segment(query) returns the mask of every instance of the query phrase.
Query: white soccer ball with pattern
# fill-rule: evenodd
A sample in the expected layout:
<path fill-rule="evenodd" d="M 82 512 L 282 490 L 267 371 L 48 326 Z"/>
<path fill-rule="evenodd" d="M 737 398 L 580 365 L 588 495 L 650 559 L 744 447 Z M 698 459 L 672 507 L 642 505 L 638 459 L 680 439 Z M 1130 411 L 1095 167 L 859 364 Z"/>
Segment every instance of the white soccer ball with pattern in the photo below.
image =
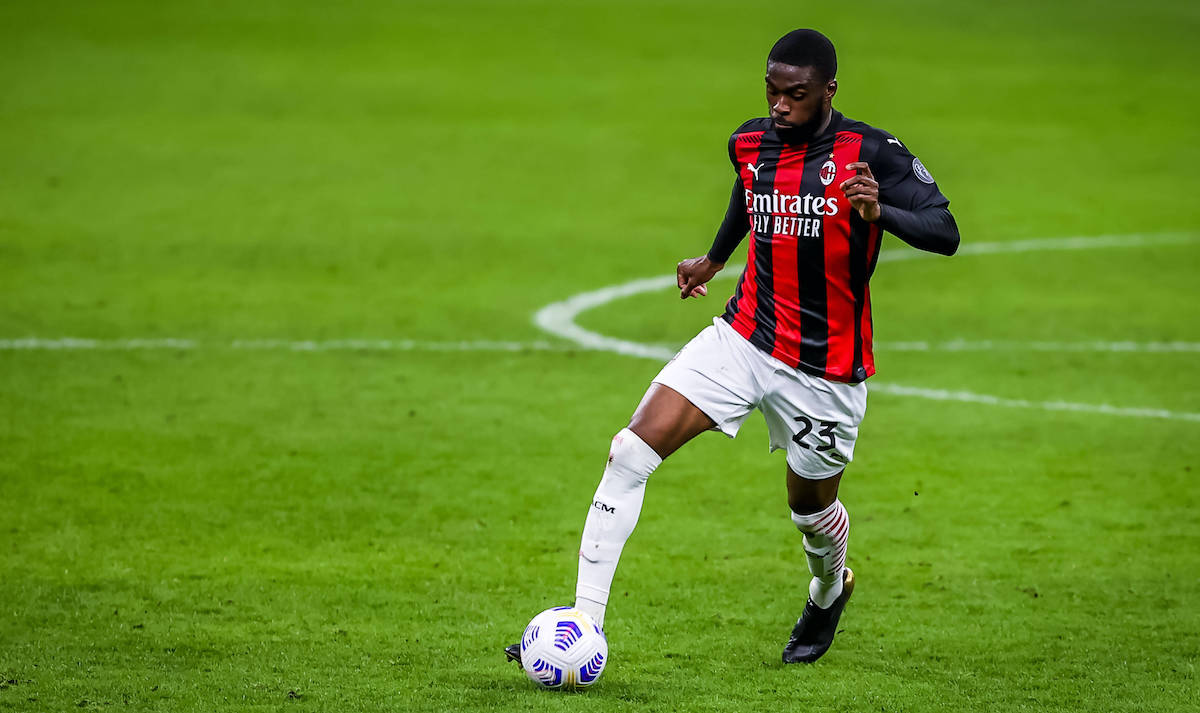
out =
<path fill-rule="evenodd" d="M 546 610 L 534 617 L 526 628 L 521 640 L 521 660 L 523 668 L 531 680 L 543 687 L 573 689 L 585 688 L 595 683 L 603 670 L 608 656 L 607 640 L 601 629 L 589 615 L 575 608 L 563 606 Z"/>

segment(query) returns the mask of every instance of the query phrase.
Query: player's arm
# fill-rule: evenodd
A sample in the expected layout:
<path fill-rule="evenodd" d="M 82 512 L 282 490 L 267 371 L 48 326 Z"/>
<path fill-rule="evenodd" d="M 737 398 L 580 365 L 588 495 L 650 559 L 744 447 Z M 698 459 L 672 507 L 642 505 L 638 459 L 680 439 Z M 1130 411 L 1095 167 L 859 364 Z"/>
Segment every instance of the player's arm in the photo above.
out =
<path fill-rule="evenodd" d="M 909 211 L 880 203 L 881 214 L 878 223 L 885 229 L 916 248 L 948 256 L 956 252 L 960 242 L 960 237 L 957 225 L 952 215 L 946 207 L 932 207 L 914 211 Z"/>
<path fill-rule="evenodd" d="M 705 284 L 715 276 L 723 267 L 749 230 L 749 219 L 746 211 L 741 180 L 735 179 L 727 211 L 710 249 L 706 255 L 681 261 L 677 266 L 677 280 L 682 299 L 707 295 Z"/>
<path fill-rule="evenodd" d="M 945 255 L 952 255 L 958 248 L 960 237 L 956 222 L 948 209 L 949 201 L 942 195 L 926 169 L 896 138 L 884 135 L 884 140 L 871 162 L 859 161 L 847 165 L 848 169 L 856 171 L 857 175 L 840 184 L 852 205 L 867 222 L 875 222 L 913 247 Z M 872 170 L 879 172 L 878 181 Z"/>

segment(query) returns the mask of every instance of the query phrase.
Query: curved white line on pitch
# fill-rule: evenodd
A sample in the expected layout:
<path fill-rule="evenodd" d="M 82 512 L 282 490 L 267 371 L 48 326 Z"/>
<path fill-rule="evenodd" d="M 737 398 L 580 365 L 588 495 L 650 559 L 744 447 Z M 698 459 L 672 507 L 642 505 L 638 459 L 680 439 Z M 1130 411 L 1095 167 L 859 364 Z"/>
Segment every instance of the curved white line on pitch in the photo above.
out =
<path fill-rule="evenodd" d="M 583 312 L 619 299 L 642 293 L 677 287 L 675 275 L 640 279 L 575 295 L 565 300 L 547 305 L 534 314 L 533 321 L 539 328 L 589 349 L 609 351 L 620 354 L 665 361 L 673 357 L 675 350 L 611 337 L 588 330 L 575 323 L 576 317 Z M 1084 404 L 1064 402 L 1035 402 L 960 391 L 948 391 L 871 382 L 875 392 L 937 400 L 948 400 L 1008 407 L 1072 411 L 1137 417 L 1200 421 L 1200 413 L 1176 412 L 1158 409 L 1116 407 L 1103 404 Z M 1056 238 L 968 244 L 959 248 L 958 255 L 979 255 L 1061 250 L 1076 250 L 1196 242 L 1196 233 L 1165 233 L 1149 235 L 1138 234 Z M 933 257 L 914 248 L 881 251 L 878 262 L 894 262 Z M 727 265 L 720 277 L 732 277 L 741 273 L 743 265 Z"/>
<path fill-rule="evenodd" d="M 580 313 L 624 297 L 676 286 L 676 278 L 671 275 L 637 280 L 575 295 L 566 300 L 545 306 L 534 315 L 534 322 L 539 328 L 589 349 L 609 351 L 624 355 L 663 360 L 669 360 L 676 351 L 662 346 L 648 345 L 598 334 L 577 325 L 574 320 Z M 734 265 L 726 267 L 734 272 L 740 272 L 742 266 Z"/>

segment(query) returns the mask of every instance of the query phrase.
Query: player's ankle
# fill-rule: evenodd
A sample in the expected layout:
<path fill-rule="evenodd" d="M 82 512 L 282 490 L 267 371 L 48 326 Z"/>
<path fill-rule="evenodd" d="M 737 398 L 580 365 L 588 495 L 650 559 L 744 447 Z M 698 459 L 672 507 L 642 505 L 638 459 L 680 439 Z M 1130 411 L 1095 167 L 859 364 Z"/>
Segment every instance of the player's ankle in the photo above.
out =
<path fill-rule="evenodd" d="M 602 629 L 604 628 L 604 617 L 606 609 L 606 605 L 583 597 L 577 597 L 575 604 L 575 608 L 580 610 L 591 616 Z"/>
<path fill-rule="evenodd" d="M 817 607 L 827 610 L 841 595 L 843 591 L 843 574 L 839 572 L 835 577 L 825 579 L 813 577 L 809 585 L 809 597 Z"/>

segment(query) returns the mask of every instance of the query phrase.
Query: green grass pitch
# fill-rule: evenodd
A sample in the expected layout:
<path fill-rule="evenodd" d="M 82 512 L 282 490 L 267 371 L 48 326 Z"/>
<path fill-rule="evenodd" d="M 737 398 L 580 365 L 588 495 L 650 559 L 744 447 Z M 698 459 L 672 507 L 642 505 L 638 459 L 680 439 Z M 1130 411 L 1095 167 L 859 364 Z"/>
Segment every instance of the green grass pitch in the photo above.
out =
<path fill-rule="evenodd" d="M 1193 2 L 840 3 L 576 2 L 45 2 L 0 5 L 0 711 L 128 710 L 177 711 L 1195 711 L 1200 640 L 1200 253 L 1200 16 Z M 767 456 L 765 427 L 755 415 L 735 441 L 707 434 L 667 461 L 649 483 L 645 509 L 618 571 L 608 618 L 612 658 L 599 685 L 577 696 L 538 690 L 500 654 L 536 611 L 572 600 L 578 535 L 612 434 L 623 426 L 659 362 L 577 347 L 534 326 L 537 309 L 581 292 L 672 272 L 676 261 L 705 251 L 725 205 L 730 174 L 723 141 L 743 119 L 763 114 L 762 59 L 774 38 L 798 25 L 825 29 L 840 49 L 839 110 L 892 131 L 920 156 L 951 200 L 966 245 L 1076 236 L 1123 236 L 1115 247 L 979 254 L 881 264 L 873 283 L 879 376 L 842 494 L 853 521 L 849 561 L 861 580 L 833 650 L 813 667 L 782 667 L 778 653 L 805 599 L 802 543 L 786 514 L 782 455 Z M 631 341 L 678 346 L 712 319 L 734 283 L 722 277 L 707 299 L 682 303 L 667 289 L 616 300 L 579 315 L 584 328 Z M 233 348 L 237 340 L 414 340 L 404 349 Z M 119 347 L 124 339 L 187 339 L 186 348 L 21 349 L 14 340 L 73 338 Z M 930 400 L 887 391 L 888 385 L 989 395 L 997 404 Z M 1052 402 L 1166 410 L 1170 418 L 1039 408 Z M 905 350 L 903 342 L 991 342 L 977 350 Z M 519 349 L 451 349 L 458 342 L 518 342 Z M 1083 348 L 1091 342 L 1130 342 L 1127 352 Z"/>

